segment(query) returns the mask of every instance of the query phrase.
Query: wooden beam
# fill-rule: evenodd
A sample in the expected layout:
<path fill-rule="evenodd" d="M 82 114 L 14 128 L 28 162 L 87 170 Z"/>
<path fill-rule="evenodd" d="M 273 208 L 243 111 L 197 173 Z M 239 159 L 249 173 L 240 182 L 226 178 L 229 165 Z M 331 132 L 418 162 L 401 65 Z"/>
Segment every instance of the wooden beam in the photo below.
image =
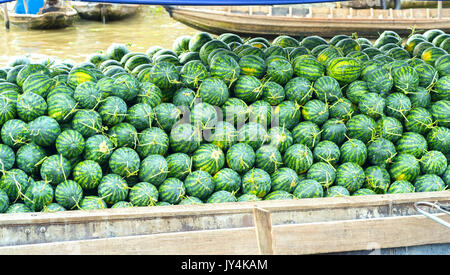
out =
<path fill-rule="evenodd" d="M 266 255 L 271 255 L 274 253 L 273 246 L 272 223 L 270 212 L 261 208 L 254 207 L 253 209 L 254 225 L 255 223 L 256 235 L 257 241 L 259 254 Z"/>

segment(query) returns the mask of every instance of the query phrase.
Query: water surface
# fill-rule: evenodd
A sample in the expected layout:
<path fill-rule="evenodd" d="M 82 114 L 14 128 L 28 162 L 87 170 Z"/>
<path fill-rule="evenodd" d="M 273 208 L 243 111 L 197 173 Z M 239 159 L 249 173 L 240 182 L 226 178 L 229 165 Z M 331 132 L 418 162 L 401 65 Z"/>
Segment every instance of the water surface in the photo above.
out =
<path fill-rule="evenodd" d="M 144 6 L 139 14 L 130 18 L 105 24 L 98 22 L 78 19 L 72 27 L 58 30 L 25 30 L 12 25 L 10 30 L 4 29 L 4 22 L 0 20 L 0 67 L 5 67 L 12 58 L 16 56 L 27 55 L 34 60 L 39 60 L 49 56 L 64 60 L 68 59 L 78 62 L 84 62 L 89 55 L 97 52 L 106 50 L 111 43 L 119 43 L 128 44 L 131 51 L 138 52 L 145 52 L 150 46 L 159 45 L 165 48 L 171 48 L 176 37 L 183 35 L 193 35 L 198 31 L 174 20 L 163 10 L 158 12 L 152 7 Z"/>

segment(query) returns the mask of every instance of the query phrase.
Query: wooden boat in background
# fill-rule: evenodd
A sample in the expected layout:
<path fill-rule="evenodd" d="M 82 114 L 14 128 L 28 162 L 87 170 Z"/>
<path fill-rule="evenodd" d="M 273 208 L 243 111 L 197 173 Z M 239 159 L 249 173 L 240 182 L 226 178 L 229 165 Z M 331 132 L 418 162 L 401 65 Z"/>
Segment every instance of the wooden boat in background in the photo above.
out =
<path fill-rule="evenodd" d="M 103 3 L 89 2 L 85 2 L 71 1 L 72 7 L 78 12 L 79 16 L 83 19 L 98 21 L 102 21 L 104 23 L 108 21 L 112 21 L 119 20 L 135 15 L 138 11 L 140 5 L 116 4 Z"/>
<path fill-rule="evenodd" d="M 345 7 L 311 7 L 305 8 L 297 6 L 220 6 L 187 7 L 183 6 L 164 6 L 173 19 L 199 30 L 217 34 L 228 32 L 239 34 L 243 36 L 261 36 L 272 37 L 280 35 L 302 36 L 317 35 L 327 38 L 333 37 L 337 34 L 350 34 L 357 33 L 360 37 L 375 38 L 385 30 L 392 30 L 403 36 L 410 35 L 412 27 L 417 31 L 432 29 L 441 29 L 446 32 L 450 32 L 450 9 L 441 7 L 436 9 L 423 8 L 394 10 L 395 9 L 356 9 Z"/>
<path fill-rule="evenodd" d="M 73 25 L 74 21 L 78 18 L 77 12 L 72 8 L 68 7 L 58 11 L 53 12 L 49 12 L 42 14 L 19 14 L 15 13 L 13 9 L 9 8 L 6 12 L 6 9 L 0 9 L 2 11 L 0 13 L 2 18 L 12 24 L 22 28 L 29 29 L 56 29 L 65 28 Z"/>

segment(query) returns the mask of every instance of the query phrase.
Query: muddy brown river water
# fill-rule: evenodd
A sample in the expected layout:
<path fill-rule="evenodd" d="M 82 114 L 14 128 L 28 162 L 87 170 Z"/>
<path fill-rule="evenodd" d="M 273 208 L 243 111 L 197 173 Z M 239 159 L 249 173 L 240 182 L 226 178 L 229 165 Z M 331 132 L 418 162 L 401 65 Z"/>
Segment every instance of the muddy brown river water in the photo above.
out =
<path fill-rule="evenodd" d="M 119 43 L 128 44 L 130 51 L 145 52 L 150 46 L 157 45 L 167 48 L 171 48 L 173 42 L 178 36 L 196 34 L 197 30 L 186 26 L 170 18 L 168 14 L 163 10 L 156 10 L 152 7 L 142 7 L 141 11 L 138 15 L 119 21 L 103 24 L 99 22 L 78 19 L 72 27 L 59 30 L 24 30 L 12 25 L 11 30 L 6 30 L 2 20 L 0 28 L 0 68 L 7 66 L 8 62 L 15 56 L 28 55 L 31 59 L 39 60 L 48 56 L 63 59 L 69 59 L 78 63 L 86 60 L 87 56 L 97 52 L 106 50 L 108 46 L 114 43 Z"/>

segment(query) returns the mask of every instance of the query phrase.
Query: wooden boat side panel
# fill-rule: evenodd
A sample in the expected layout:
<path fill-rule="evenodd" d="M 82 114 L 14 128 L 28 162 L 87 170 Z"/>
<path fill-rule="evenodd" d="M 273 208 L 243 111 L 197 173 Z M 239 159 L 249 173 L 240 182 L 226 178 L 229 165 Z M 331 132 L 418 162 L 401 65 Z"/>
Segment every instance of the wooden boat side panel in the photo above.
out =
<path fill-rule="evenodd" d="M 82 3 L 76 3 L 72 2 L 72 6 L 76 9 L 81 18 L 89 20 L 102 21 L 102 13 L 101 11 L 102 7 L 105 7 L 105 13 L 109 21 L 115 20 L 119 20 L 133 15 L 138 12 L 139 6 L 137 5 L 117 5 L 100 3 L 94 4 L 96 3 L 88 3 L 90 4 Z"/>
<path fill-rule="evenodd" d="M 77 14 L 75 10 L 71 9 L 66 11 L 60 12 L 49 12 L 44 14 L 38 15 L 27 15 L 11 13 L 9 14 L 9 18 L 11 23 L 20 27 L 28 29 L 50 29 L 65 28 L 71 26 L 77 18 Z"/>
<path fill-rule="evenodd" d="M 238 203 L 211 204 L 188 206 L 143 207 L 123 209 L 112 209 L 88 211 L 72 211 L 52 213 L 38 213 L 4 214 L 0 215 L 0 246 L 7 246 L 104 238 L 197 231 L 241 228 L 254 226 L 252 213 L 254 206 L 270 211 L 273 225 L 294 224 L 303 224 L 334 221 L 355 220 L 416 215 L 417 213 L 412 206 L 415 201 L 430 201 L 450 204 L 450 191 L 440 192 L 351 197 L 311 199 Z"/>
<path fill-rule="evenodd" d="M 423 216 L 391 217 L 374 219 L 339 221 L 289 225 L 277 225 L 272 227 L 275 240 L 273 247 L 275 254 L 308 254 L 342 252 L 364 250 L 369 250 L 421 245 L 450 243 L 450 235 L 445 227 Z M 27 245 L 0 247 L 0 254 L 142 254 L 204 254 L 208 255 L 219 254 L 258 254 L 255 227 L 244 227 L 246 228 L 224 229 L 184 232 L 155 234 L 136 236 L 104 238 L 89 240 L 70 241 Z M 439 214 L 438 217 L 445 219 L 445 214 Z"/>

